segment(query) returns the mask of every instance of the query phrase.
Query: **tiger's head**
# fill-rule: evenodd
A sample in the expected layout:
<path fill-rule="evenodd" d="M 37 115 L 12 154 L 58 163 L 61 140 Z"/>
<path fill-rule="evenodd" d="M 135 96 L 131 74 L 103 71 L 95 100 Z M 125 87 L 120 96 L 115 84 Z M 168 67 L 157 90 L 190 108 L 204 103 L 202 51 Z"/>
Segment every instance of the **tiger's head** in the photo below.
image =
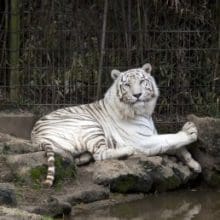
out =
<path fill-rule="evenodd" d="M 115 111 L 118 110 L 118 113 L 124 118 L 132 118 L 136 115 L 143 115 L 145 114 L 150 115 L 153 113 L 159 93 L 159 91 L 154 79 L 151 75 L 151 71 L 152 69 L 151 65 L 148 63 L 141 68 L 132 69 L 122 72 L 118 70 L 112 70 L 111 76 L 114 80 L 114 82 L 110 89 L 107 92 L 105 96 L 105 100 L 109 105 L 113 107 Z"/>

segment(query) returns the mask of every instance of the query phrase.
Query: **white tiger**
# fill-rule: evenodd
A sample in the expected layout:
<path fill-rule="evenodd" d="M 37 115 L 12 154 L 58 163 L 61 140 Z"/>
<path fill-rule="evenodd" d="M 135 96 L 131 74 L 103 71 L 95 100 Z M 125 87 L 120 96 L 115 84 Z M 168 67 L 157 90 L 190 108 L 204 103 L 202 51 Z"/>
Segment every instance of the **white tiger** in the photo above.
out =
<path fill-rule="evenodd" d="M 123 72 L 116 70 L 112 70 L 111 75 L 115 81 L 105 94 L 104 98 L 96 102 L 89 104 L 66 108 L 57 110 L 41 118 L 35 125 L 32 132 L 32 140 L 33 144 L 40 146 L 46 153 L 48 160 L 48 173 L 45 181 L 45 185 L 52 186 L 55 174 L 54 157 L 54 153 L 60 154 L 64 157 L 74 158 L 78 164 L 87 163 L 91 158 L 91 154 L 94 160 L 102 160 L 116 158 L 126 157 L 136 153 L 143 153 L 149 156 L 157 155 L 178 149 L 177 153 L 186 163 L 191 168 L 197 172 L 202 171 L 199 163 L 194 160 L 184 146 L 189 144 L 197 140 L 197 130 L 195 126 L 192 122 L 188 122 L 183 126 L 182 130 L 175 134 L 158 135 L 151 116 L 153 112 L 159 95 L 159 91 L 154 79 L 151 75 L 151 65 L 147 63 L 141 68 L 131 69 L 127 71 Z"/>

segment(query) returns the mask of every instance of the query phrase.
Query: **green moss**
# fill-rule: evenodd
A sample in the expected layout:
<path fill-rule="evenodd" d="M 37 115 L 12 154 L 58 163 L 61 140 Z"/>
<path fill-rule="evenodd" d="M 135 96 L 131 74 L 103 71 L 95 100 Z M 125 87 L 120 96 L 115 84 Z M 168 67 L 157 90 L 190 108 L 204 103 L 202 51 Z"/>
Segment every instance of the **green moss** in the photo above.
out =
<path fill-rule="evenodd" d="M 133 190 L 131 189 L 134 189 L 134 185 L 136 184 L 136 178 L 135 180 L 134 176 L 128 175 L 129 176 L 119 178 L 115 181 L 112 182 L 110 186 L 111 191 L 115 192 L 126 193 Z"/>
<path fill-rule="evenodd" d="M 55 178 L 54 187 L 55 185 L 56 189 L 60 189 L 63 181 L 67 179 L 72 179 L 75 177 L 76 173 L 76 167 L 74 163 L 69 161 L 64 160 L 63 158 L 59 156 L 55 156 Z M 31 169 L 30 172 L 30 177 L 34 188 L 39 188 L 41 187 L 41 183 L 45 180 L 47 173 L 47 166 L 43 165 L 45 166 L 39 166 Z"/>
<path fill-rule="evenodd" d="M 45 176 L 47 172 L 47 168 L 44 166 L 38 166 L 40 167 L 36 167 L 32 169 L 31 168 L 30 175 L 33 181 L 38 181 L 43 177 L 41 176 Z"/>
<path fill-rule="evenodd" d="M 76 174 L 76 165 L 74 163 L 67 160 L 65 160 L 61 157 L 59 156 L 55 156 L 55 162 L 56 174 L 55 179 L 56 177 L 56 182 L 59 182 L 61 179 L 61 181 L 65 179 L 70 179 L 75 178 Z"/>
<path fill-rule="evenodd" d="M 45 178 L 47 174 L 47 167 L 45 166 L 37 166 L 39 167 L 32 168 L 30 171 L 30 177 L 33 184 L 33 188 L 37 189 L 41 188 L 41 184 L 42 182 Z"/>
<path fill-rule="evenodd" d="M 133 175 L 128 174 L 130 175 L 121 176 L 117 178 L 113 181 L 110 184 L 110 189 L 112 192 L 127 193 L 140 193 L 138 192 L 147 193 L 151 189 L 152 185 L 152 180 L 150 176 L 149 175 L 143 176 Z"/>
<path fill-rule="evenodd" d="M 213 172 L 208 180 L 208 184 L 211 186 L 216 188 L 220 188 L 220 173 L 218 172 Z"/>
<path fill-rule="evenodd" d="M 156 166 L 150 162 L 147 161 L 143 163 L 143 166 L 146 172 L 152 177 L 153 183 L 153 190 L 160 192 L 164 192 L 170 190 L 178 188 L 182 183 L 181 179 L 174 173 L 171 175 L 167 177 L 164 174 L 164 169 L 169 169 L 168 167 L 158 166 Z"/>
<path fill-rule="evenodd" d="M 10 150 L 10 146 L 6 143 L 5 142 L 2 150 L 3 155 L 4 154 L 8 154 Z"/>
<path fill-rule="evenodd" d="M 173 175 L 167 178 L 161 178 L 159 182 L 157 183 L 155 189 L 156 187 L 156 191 L 162 192 L 178 188 L 181 184 L 181 180 L 175 175 Z"/>

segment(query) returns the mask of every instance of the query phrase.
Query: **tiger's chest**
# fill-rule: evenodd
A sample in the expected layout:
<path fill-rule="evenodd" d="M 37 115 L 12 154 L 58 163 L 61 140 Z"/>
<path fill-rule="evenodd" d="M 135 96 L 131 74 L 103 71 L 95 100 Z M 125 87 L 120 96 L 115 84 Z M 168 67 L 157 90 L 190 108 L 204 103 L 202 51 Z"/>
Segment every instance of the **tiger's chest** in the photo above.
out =
<path fill-rule="evenodd" d="M 144 116 L 139 116 L 134 119 L 126 120 L 118 120 L 113 122 L 109 132 L 112 137 L 118 145 L 123 146 L 137 146 L 142 143 L 146 141 L 148 137 L 156 134 L 157 132 L 154 125 L 152 118 L 150 116 L 149 118 Z"/>

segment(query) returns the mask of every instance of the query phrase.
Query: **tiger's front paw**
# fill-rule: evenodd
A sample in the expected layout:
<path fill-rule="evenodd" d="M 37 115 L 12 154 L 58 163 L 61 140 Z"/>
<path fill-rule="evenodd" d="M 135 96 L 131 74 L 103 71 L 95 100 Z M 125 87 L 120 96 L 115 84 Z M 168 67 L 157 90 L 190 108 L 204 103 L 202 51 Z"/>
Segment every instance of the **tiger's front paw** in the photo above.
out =
<path fill-rule="evenodd" d="M 127 147 L 123 147 L 125 148 L 123 149 L 126 155 L 126 156 L 130 156 L 134 154 L 135 152 L 135 151 L 134 147 L 129 146 L 125 146 Z"/>
<path fill-rule="evenodd" d="M 198 131 L 194 123 L 192 122 L 186 122 L 183 127 L 182 130 L 182 131 L 186 133 L 189 138 L 190 143 L 191 142 L 195 142 L 197 140 L 198 136 Z"/>
<path fill-rule="evenodd" d="M 191 160 L 188 164 L 188 165 L 193 171 L 197 173 L 201 173 L 202 169 L 200 164 L 196 161 L 195 160 Z"/>

